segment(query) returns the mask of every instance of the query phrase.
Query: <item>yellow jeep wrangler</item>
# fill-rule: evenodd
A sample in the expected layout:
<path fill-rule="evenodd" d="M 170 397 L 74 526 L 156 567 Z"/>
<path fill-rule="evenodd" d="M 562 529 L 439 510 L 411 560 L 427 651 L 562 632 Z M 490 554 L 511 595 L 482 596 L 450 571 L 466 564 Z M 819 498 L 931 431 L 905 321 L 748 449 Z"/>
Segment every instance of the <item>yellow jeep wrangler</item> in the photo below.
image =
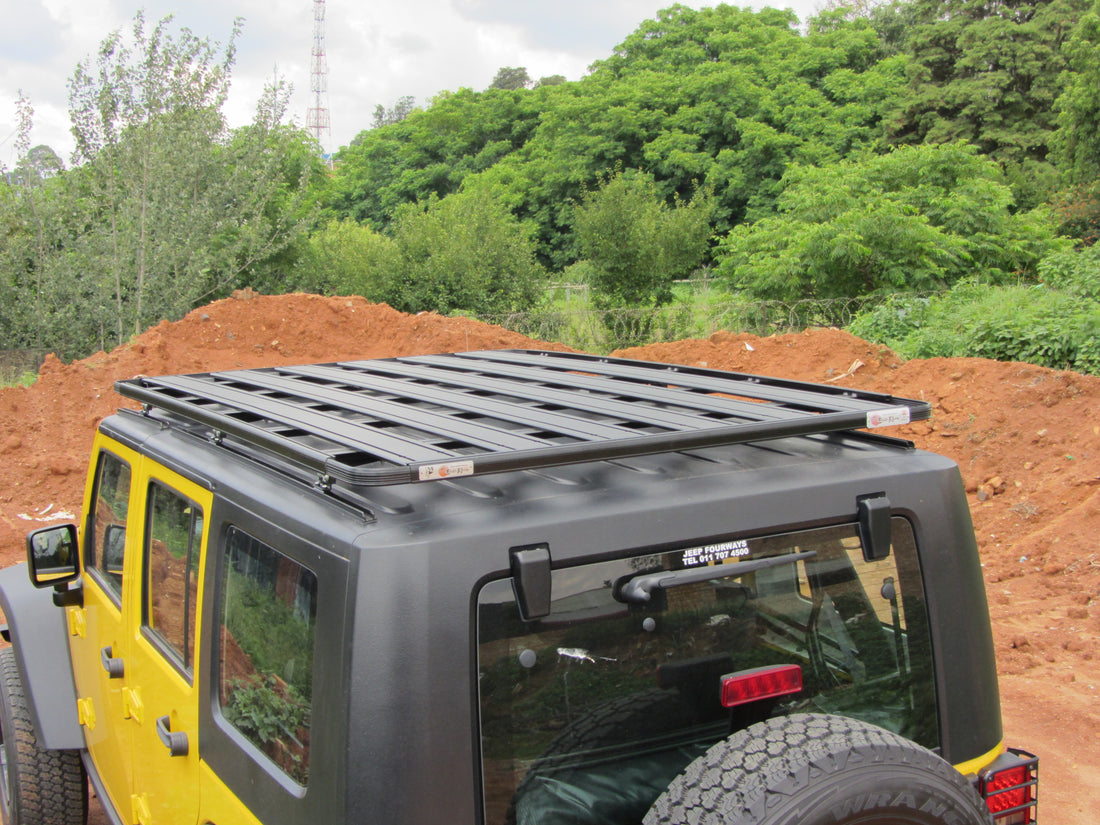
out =
<path fill-rule="evenodd" d="M 26 825 L 84 823 L 89 781 L 112 823 L 131 825 L 340 825 L 344 823 L 512 825 L 810 825 L 891 823 L 1024 825 L 1036 821 L 1037 759 L 1004 745 L 990 625 L 973 531 L 958 468 L 948 460 L 867 430 L 930 416 L 928 404 L 834 386 L 574 354 L 500 351 L 133 379 L 115 386 L 143 406 L 104 419 L 95 438 L 81 524 L 47 527 L 28 536 L 29 567 L 0 570 L 0 601 L 12 646 L 0 652 L 0 799 L 5 822 Z"/>

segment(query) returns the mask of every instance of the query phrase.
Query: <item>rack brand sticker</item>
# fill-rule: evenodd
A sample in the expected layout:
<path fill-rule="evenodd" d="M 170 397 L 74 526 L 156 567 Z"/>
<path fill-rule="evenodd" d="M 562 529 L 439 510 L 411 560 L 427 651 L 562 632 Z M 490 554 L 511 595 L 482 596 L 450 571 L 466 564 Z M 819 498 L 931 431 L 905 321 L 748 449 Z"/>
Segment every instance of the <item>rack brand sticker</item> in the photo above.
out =
<path fill-rule="evenodd" d="M 867 417 L 867 428 L 874 428 L 901 425 L 906 424 L 910 422 L 910 411 L 909 407 L 897 407 L 868 412 Z"/>
<path fill-rule="evenodd" d="M 685 567 L 709 564 L 733 558 L 749 555 L 750 551 L 747 540 L 737 540 L 690 548 L 683 550 L 682 562 Z"/>
<path fill-rule="evenodd" d="M 426 481 L 474 475 L 474 463 L 471 459 L 437 464 L 426 465 L 419 467 L 419 481 Z"/>

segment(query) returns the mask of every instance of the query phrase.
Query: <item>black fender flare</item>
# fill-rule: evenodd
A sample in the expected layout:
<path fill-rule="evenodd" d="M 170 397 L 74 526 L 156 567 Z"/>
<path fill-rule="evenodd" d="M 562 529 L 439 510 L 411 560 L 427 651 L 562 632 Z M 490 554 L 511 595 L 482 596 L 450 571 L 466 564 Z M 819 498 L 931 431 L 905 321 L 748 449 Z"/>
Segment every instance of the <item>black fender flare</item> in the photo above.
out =
<path fill-rule="evenodd" d="M 85 745 L 82 727 L 78 720 L 75 683 L 72 667 L 64 609 L 53 603 L 53 589 L 36 589 L 30 581 L 25 563 L 0 570 L 0 605 L 7 622 L 18 671 L 24 686 L 29 711 L 42 747 L 51 750 L 68 750 L 83 749 Z"/>

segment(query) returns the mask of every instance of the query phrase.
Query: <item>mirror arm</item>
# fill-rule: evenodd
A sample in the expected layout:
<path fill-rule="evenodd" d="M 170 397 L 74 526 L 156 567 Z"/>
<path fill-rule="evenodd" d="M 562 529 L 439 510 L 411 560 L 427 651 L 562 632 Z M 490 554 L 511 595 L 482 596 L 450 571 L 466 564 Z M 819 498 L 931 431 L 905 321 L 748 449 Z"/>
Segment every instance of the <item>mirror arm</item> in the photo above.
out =
<path fill-rule="evenodd" d="M 75 586 L 71 588 L 66 584 L 58 585 L 54 588 L 53 599 L 54 604 L 59 607 L 83 607 L 84 603 L 83 594 L 83 585 L 78 581 Z"/>

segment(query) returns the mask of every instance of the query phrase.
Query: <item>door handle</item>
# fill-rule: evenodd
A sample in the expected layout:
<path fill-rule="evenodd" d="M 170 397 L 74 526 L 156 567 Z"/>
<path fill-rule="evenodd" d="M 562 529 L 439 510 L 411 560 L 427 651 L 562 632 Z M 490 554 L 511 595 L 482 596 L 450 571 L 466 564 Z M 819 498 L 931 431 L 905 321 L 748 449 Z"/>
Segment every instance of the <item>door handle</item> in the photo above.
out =
<path fill-rule="evenodd" d="M 101 661 L 103 668 L 108 672 L 108 678 L 113 679 L 123 678 L 124 673 L 124 663 L 122 658 L 113 658 L 113 650 L 110 645 L 101 649 Z"/>
<path fill-rule="evenodd" d="M 170 717 L 166 715 L 156 719 L 156 731 L 161 742 L 169 751 L 171 756 L 187 756 L 189 751 L 188 735 L 184 732 L 174 732 L 170 730 Z"/>

